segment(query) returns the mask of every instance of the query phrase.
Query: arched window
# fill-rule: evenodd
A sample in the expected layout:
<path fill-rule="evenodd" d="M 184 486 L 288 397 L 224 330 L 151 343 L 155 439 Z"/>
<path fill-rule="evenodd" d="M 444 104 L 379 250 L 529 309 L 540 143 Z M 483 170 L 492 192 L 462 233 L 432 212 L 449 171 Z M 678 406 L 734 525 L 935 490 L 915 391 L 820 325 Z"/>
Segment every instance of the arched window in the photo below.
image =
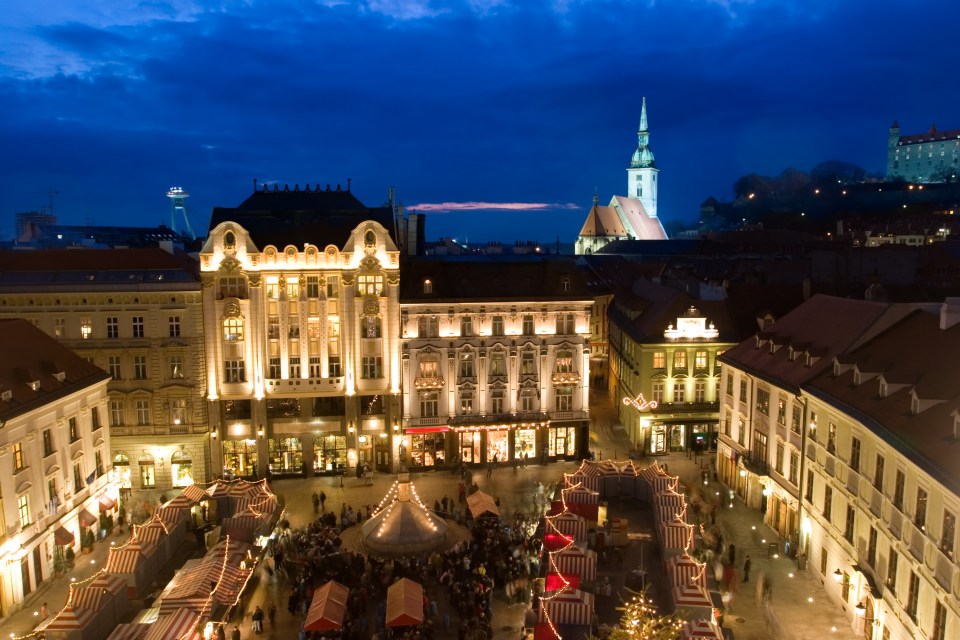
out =
<path fill-rule="evenodd" d="M 126 489 L 131 489 L 130 468 L 130 461 L 128 455 L 122 451 L 113 457 L 113 466 L 119 488 Z"/>
<path fill-rule="evenodd" d="M 426 278 L 423 282 L 423 294 L 433 294 L 433 285 L 432 280 Z"/>
<path fill-rule="evenodd" d="M 174 453 L 171 458 L 171 469 L 173 486 L 178 487 L 185 487 L 193 484 L 192 461 L 191 455 L 183 450 Z"/>
<path fill-rule="evenodd" d="M 151 489 L 156 487 L 155 462 L 154 455 L 147 453 L 142 453 L 138 460 L 140 471 L 140 477 L 141 489 Z"/>
<path fill-rule="evenodd" d="M 229 231 L 224 234 L 224 248 L 230 250 L 234 249 L 236 241 L 234 233 L 231 231 Z"/>
<path fill-rule="evenodd" d="M 369 230 L 365 232 L 364 241 L 364 245 L 367 247 L 374 247 L 376 244 L 376 235 L 373 230 Z"/>
<path fill-rule="evenodd" d="M 228 317 L 223 322 L 223 340 L 230 342 L 237 342 L 243 340 L 243 320 L 239 317 Z"/>

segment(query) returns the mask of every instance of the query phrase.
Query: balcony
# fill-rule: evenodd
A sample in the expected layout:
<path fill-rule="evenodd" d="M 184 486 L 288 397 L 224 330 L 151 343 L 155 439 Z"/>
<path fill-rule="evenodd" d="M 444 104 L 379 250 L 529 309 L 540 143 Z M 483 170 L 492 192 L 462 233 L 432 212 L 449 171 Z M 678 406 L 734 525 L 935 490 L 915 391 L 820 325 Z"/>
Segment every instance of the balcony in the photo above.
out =
<path fill-rule="evenodd" d="M 460 415 L 449 418 L 449 425 L 454 426 L 484 426 L 501 424 L 507 426 L 528 426 L 533 427 L 547 424 L 549 420 L 549 414 L 540 412 L 522 412 L 514 414 Z"/>
<path fill-rule="evenodd" d="M 827 455 L 824 461 L 823 466 L 825 473 L 831 477 L 836 477 L 836 458 L 831 455 Z"/>
<path fill-rule="evenodd" d="M 444 387 L 445 383 L 443 376 L 435 375 L 437 376 L 417 376 L 414 381 L 414 385 L 416 389 L 420 390 L 439 389 Z"/>
<path fill-rule="evenodd" d="M 410 418 L 408 426 L 413 427 L 440 426 L 447 423 L 447 418 L 443 416 L 432 416 L 430 417 L 418 417 Z"/>
<path fill-rule="evenodd" d="M 900 539 L 903 531 L 903 525 L 905 520 L 902 513 L 898 510 L 891 507 L 890 516 L 888 520 L 888 525 L 892 534 Z"/>
<path fill-rule="evenodd" d="M 748 451 L 742 458 L 745 467 L 757 475 L 769 475 L 769 464 L 766 459 L 755 451 Z"/>
<path fill-rule="evenodd" d="M 651 413 L 655 414 L 670 413 L 702 413 L 719 412 L 719 402 L 682 402 L 678 403 L 659 403 L 656 408 L 651 408 Z"/>
<path fill-rule="evenodd" d="M 859 486 L 861 477 L 859 473 L 851 469 L 848 469 L 846 483 L 846 487 L 851 496 L 859 496 Z"/>
<path fill-rule="evenodd" d="M 926 537 L 923 531 L 922 531 L 911 522 L 906 521 L 904 524 L 902 535 L 902 541 L 909 549 L 912 556 L 919 562 L 923 562 L 925 557 Z"/>
<path fill-rule="evenodd" d="M 935 578 L 939 585 L 949 592 L 953 590 L 955 580 L 958 569 L 956 563 L 942 550 L 931 541 L 927 550 L 927 557 L 930 561 L 931 568 Z"/>
<path fill-rule="evenodd" d="M 587 419 L 588 415 L 587 411 L 554 411 L 549 413 L 550 420 L 555 421 L 563 421 L 582 420 Z"/>
<path fill-rule="evenodd" d="M 572 384 L 579 384 L 581 378 L 578 372 L 572 371 L 574 372 L 557 372 L 552 375 L 551 380 L 554 385 Z"/>

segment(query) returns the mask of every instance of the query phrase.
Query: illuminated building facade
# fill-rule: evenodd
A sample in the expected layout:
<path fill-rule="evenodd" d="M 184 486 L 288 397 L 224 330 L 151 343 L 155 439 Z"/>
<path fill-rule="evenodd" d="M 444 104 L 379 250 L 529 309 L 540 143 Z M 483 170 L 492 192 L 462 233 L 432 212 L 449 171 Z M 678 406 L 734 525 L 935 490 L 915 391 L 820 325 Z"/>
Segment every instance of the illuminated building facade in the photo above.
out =
<path fill-rule="evenodd" d="M 402 435 L 398 449 L 401 464 L 411 468 L 432 468 L 460 460 L 466 464 L 538 462 L 584 456 L 588 448 L 588 425 L 590 311 L 593 301 L 582 273 L 570 257 L 532 256 L 472 256 L 410 259 L 405 262 L 401 303 L 401 330 L 403 397 Z"/>
<path fill-rule="evenodd" d="M 627 291 L 618 291 L 608 312 L 610 339 L 610 387 L 619 418 L 638 450 L 654 455 L 694 448 L 704 451 L 716 447 L 719 419 L 720 364 L 718 356 L 735 344 L 733 327 L 724 301 L 692 300 L 684 293 L 640 279 Z"/>
<path fill-rule="evenodd" d="M 21 608 L 24 599 L 65 568 L 60 564 L 68 546 L 79 552 L 80 532 L 95 529 L 101 511 L 115 514 L 118 492 L 109 467 L 111 437 L 105 421 L 109 408 L 107 385 L 110 377 L 104 371 L 71 351 L 26 320 L 0 319 L 0 443 L 0 529 L 3 533 L 0 544 L 0 610 L 4 616 Z"/>
<path fill-rule="evenodd" d="M 400 254 L 394 240 L 393 208 L 367 208 L 348 190 L 262 187 L 236 208 L 214 208 L 208 237 L 200 254 L 205 327 L 206 375 L 214 463 L 226 478 L 343 473 L 360 465 L 390 470 L 395 453 L 390 436 L 400 421 L 399 298 Z"/>
<path fill-rule="evenodd" d="M 901 135 L 898 122 L 894 121 L 889 131 L 888 140 L 887 179 L 899 178 L 913 182 L 956 182 L 957 173 L 960 168 L 960 130 L 939 131 L 934 124 L 926 133 L 910 135 Z"/>
<path fill-rule="evenodd" d="M 198 264 L 194 259 L 165 243 L 166 249 L 52 249 L 0 252 L 0 317 L 25 318 L 64 345 L 110 374 L 108 405 L 100 417 L 111 430 L 111 449 L 106 465 L 116 470 L 123 493 L 143 491 L 155 494 L 209 480 L 209 454 Z"/>
<path fill-rule="evenodd" d="M 955 363 L 960 354 L 960 300 L 950 298 L 944 305 L 894 305 L 817 296 L 724 355 L 723 431 L 716 464 L 721 478 L 751 506 L 764 510 L 766 521 L 796 548 L 808 569 L 822 573 L 831 595 L 841 601 L 855 631 L 870 639 L 951 638 L 958 634 L 960 571 L 956 559 L 956 520 L 960 511 L 960 409 L 955 390 L 960 383 Z"/>

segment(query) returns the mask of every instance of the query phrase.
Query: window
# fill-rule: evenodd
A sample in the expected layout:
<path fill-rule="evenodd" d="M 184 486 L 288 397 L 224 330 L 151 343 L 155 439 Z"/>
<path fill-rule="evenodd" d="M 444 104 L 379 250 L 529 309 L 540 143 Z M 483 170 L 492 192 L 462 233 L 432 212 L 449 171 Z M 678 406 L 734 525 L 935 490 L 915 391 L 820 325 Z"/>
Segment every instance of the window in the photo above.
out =
<path fill-rule="evenodd" d="M 243 327 L 243 320 L 239 317 L 228 317 L 223 322 L 223 340 L 227 342 L 237 342 L 242 341 L 244 336 Z"/>
<path fill-rule="evenodd" d="M 903 510 L 904 493 L 905 485 L 905 475 L 903 471 L 897 468 L 895 479 L 895 484 L 894 493 L 892 501 L 895 508 L 902 512 Z"/>
<path fill-rule="evenodd" d="M 80 324 L 81 338 L 85 340 L 90 338 L 92 331 L 92 323 L 90 318 L 81 318 Z"/>
<path fill-rule="evenodd" d="M 321 360 L 319 356 L 309 356 L 309 378 L 321 378 Z"/>
<path fill-rule="evenodd" d="M 470 378 L 475 377 L 476 373 L 475 368 L 475 360 L 473 352 L 464 352 L 460 355 L 459 364 L 459 378 Z"/>
<path fill-rule="evenodd" d="M 757 389 L 756 396 L 756 409 L 762 414 L 769 415 L 769 391 L 762 389 Z"/>
<path fill-rule="evenodd" d="M 319 293 L 320 289 L 319 282 L 319 276 L 306 276 L 306 296 L 309 298 L 319 298 Z"/>
<path fill-rule="evenodd" d="M 795 433 L 799 434 L 801 431 L 802 413 L 800 405 L 795 402 L 792 408 L 792 413 L 791 430 Z"/>
<path fill-rule="evenodd" d="M 860 464 L 861 442 L 859 438 L 853 437 L 851 441 L 851 452 L 849 466 L 852 471 L 859 472 L 860 470 Z"/>
<path fill-rule="evenodd" d="M 503 316 L 494 316 L 492 319 L 492 326 L 491 331 L 493 336 L 504 336 L 504 321 Z"/>
<path fill-rule="evenodd" d="M 139 462 L 141 489 L 150 489 L 155 488 L 156 484 L 154 456 L 146 454 L 140 457 Z"/>
<path fill-rule="evenodd" d="M 674 381 L 673 394 L 673 403 L 681 403 L 685 402 L 685 384 L 682 379 Z"/>
<path fill-rule="evenodd" d="M 876 458 L 875 471 L 873 481 L 873 485 L 878 491 L 882 492 L 884 483 L 884 471 L 885 461 L 883 455 L 877 454 Z"/>
<path fill-rule="evenodd" d="M 108 368 L 108 372 L 112 379 L 117 380 L 121 379 L 121 373 L 120 356 L 108 356 L 107 361 Z"/>
<path fill-rule="evenodd" d="M 847 572 L 843 572 L 842 578 L 841 589 L 841 596 L 844 601 L 845 602 L 849 601 L 851 589 L 851 581 L 850 576 Z"/>
<path fill-rule="evenodd" d="M 940 600 L 936 600 L 933 619 L 933 629 L 931 637 L 931 640 L 945 640 L 946 620 L 946 608 Z"/>
<path fill-rule="evenodd" d="M 339 277 L 335 275 L 326 276 L 326 295 L 328 299 L 335 299 L 339 297 Z"/>
<path fill-rule="evenodd" d="M 556 411 L 572 411 L 573 405 L 573 387 L 569 386 L 561 386 L 556 388 Z"/>
<path fill-rule="evenodd" d="M 79 433 L 78 428 L 77 421 L 75 417 L 70 417 L 68 420 L 68 429 L 70 442 L 76 442 L 79 438 Z"/>
<path fill-rule="evenodd" d="M 655 351 L 653 354 L 653 369 L 664 369 L 665 365 L 666 353 L 662 351 Z"/>
<path fill-rule="evenodd" d="M 894 547 L 890 547 L 887 567 L 886 580 L 886 585 L 892 595 L 896 596 L 898 563 L 899 556 Z"/>
<path fill-rule="evenodd" d="M 908 595 L 905 604 L 905 608 L 906 612 L 915 623 L 916 619 L 918 605 L 919 587 L 919 576 L 914 572 L 910 572 L 908 586 Z"/>
<path fill-rule="evenodd" d="M 726 387 L 725 391 L 726 395 L 733 397 L 733 390 L 734 386 L 733 377 L 732 373 L 728 373 L 726 377 Z"/>
<path fill-rule="evenodd" d="M 504 414 L 504 391 L 501 389 L 495 389 L 490 391 L 491 403 L 491 414 L 495 415 Z"/>
<path fill-rule="evenodd" d="M 835 423 L 829 422 L 828 425 L 828 431 L 826 447 L 828 453 L 832 454 L 836 454 L 836 427 Z"/>
<path fill-rule="evenodd" d="M 695 368 L 699 370 L 704 370 L 707 368 L 708 360 L 708 351 L 695 351 Z"/>
<path fill-rule="evenodd" d="M 535 331 L 534 324 L 534 320 L 532 315 L 524 315 L 522 318 L 522 334 L 527 336 L 534 335 Z"/>
<path fill-rule="evenodd" d="M 91 430 L 95 431 L 101 427 L 99 412 L 99 407 L 95 406 L 91 408 Z"/>
<path fill-rule="evenodd" d="M 30 517 L 29 498 L 27 494 L 18 497 L 18 509 L 19 517 L 22 528 L 28 527 L 31 523 Z"/>
<path fill-rule="evenodd" d="M 174 399 L 170 401 L 171 419 L 171 423 L 175 425 L 187 424 L 187 405 L 186 400 L 181 398 L 182 399 Z"/>
<path fill-rule="evenodd" d="M 363 329 L 365 338 L 382 338 L 382 327 L 381 318 L 378 316 L 366 316 L 364 319 L 364 325 Z"/>
<path fill-rule="evenodd" d="M 289 375 L 290 379 L 297 379 L 301 378 L 301 361 L 299 356 L 291 356 L 289 359 Z"/>
<path fill-rule="evenodd" d="M 831 521 L 832 505 L 832 488 L 829 485 L 825 486 L 823 509 L 822 511 L 825 521 L 830 522 Z"/>
<path fill-rule="evenodd" d="M 855 510 L 853 506 L 848 505 L 846 509 L 846 517 L 845 522 L 844 537 L 848 542 L 852 543 L 853 541 L 855 525 Z"/>
<path fill-rule="evenodd" d="M 564 292 L 569 292 L 571 289 L 571 282 L 570 278 L 565 276 L 560 279 L 561 291 Z"/>
<path fill-rule="evenodd" d="M 821 574 L 826 575 L 827 569 L 828 553 L 825 547 L 821 549 L 820 566 L 820 570 Z"/>
<path fill-rule="evenodd" d="M 102 453 L 100 449 L 95 449 L 95 469 L 96 477 L 101 477 L 104 473 L 104 469 L 102 461 Z"/>
<path fill-rule="evenodd" d="M 537 410 L 536 401 L 536 392 L 532 389 L 524 389 L 521 393 L 521 411 L 526 412 L 531 412 Z"/>
<path fill-rule="evenodd" d="M 169 337 L 180 337 L 181 333 L 181 320 L 180 316 L 168 316 L 168 333 Z"/>
<path fill-rule="evenodd" d="M 288 319 L 288 338 L 293 338 L 295 339 L 300 337 L 300 330 L 299 317 L 296 315 L 290 315 Z M 365 337 L 381 337 L 378 335 L 371 336 L 365 331 L 364 331 Z M 377 332 L 380 329 L 376 328 Z"/>
<path fill-rule="evenodd" d="M 738 420 L 738 435 L 737 437 L 738 443 L 742 448 L 745 444 L 746 424 L 742 417 Z"/>
<path fill-rule="evenodd" d="M 439 319 L 435 316 L 422 316 L 418 318 L 418 337 L 439 337 Z"/>
<path fill-rule="evenodd" d="M 109 317 L 106 319 L 107 337 L 108 338 L 114 339 L 119 337 L 119 325 L 117 317 Z"/>
<path fill-rule="evenodd" d="M 460 393 L 460 411 L 461 415 L 469 415 L 473 413 L 474 403 L 474 392 L 470 391 L 465 391 Z"/>
<path fill-rule="evenodd" d="M 297 277 L 291 277 L 286 279 L 286 296 L 288 300 L 298 300 L 300 291 L 299 280 Z"/>
<path fill-rule="evenodd" d="M 65 318 L 54 318 L 54 337 L 61 338 L 65 337 L 66 332 L 65 327 Z"/>
<path fill-rule="evenodd" d="M 184 371 L 183 356 L 178 354 L 173 354 L 168 357 L 168 373 L 170 378 L 175 379 L 184 379 Z"/>
<path fill-rule="evenodd" d="M 54 452 L 54 448 L 53 443 L 52 432 L 49 428 L 43 431 L 42 440 L 43 438 L 43 447 L 44 457 L 51 456 Z"/>
<path fill-rule="evenodd" d="M 144 380 L 148 378 L 146 356 L 139 355 L 134 357 L 134 378 L 138 380 Z"/>
<path fill-rule="evenodd" d="M 531 375 L 536 374 L 536 370 L 535 353 L 532 351 L 524 351 L 521 355 L 521 375 Z"/>
<path fill-rule="evenodd" d="M 799 452 L 791 448 L 790 459 L 789 481 L 793 486 L 798 486 L 800 457 L 799 459 Z"/>
<path fill-rule="evenodd" d="M 75 462 L 73 469 L 73 473 L 74 493 L 78 493 L 83 490 L 84 486 L 82 474 L 80 470 L 80 464 Z"/>
<path fill-rule="evenodd" d="M 144 338 L 144 320 L 143 316 L 134 316 L 132 319 L 132 337 L 137 338 Z"/>
<path fill-rule="evenodd" d="M 379 275 L 360 275 L 358 278 L 358 290 L 361 295 L 378 296 L 381 294 L 383 277 Z"/>
<path fill-rule="evenodd" d="M 739 399 L 740 403 L 747 403 L 747 380 L 741 380 L 739 387 Z"/>
<path fill-rule="evenodd" d="M 665 385 L 662 380 L 657 380 L 652 383 L 652 400 L 658 403 L 662 403 L 664 400 L 664 393 Z"/>
<path fill-rule="evenodd" d="M 336 378 L 341 376 L 341 363 L 339 355 L 332 355 L 328 357 L 328 376 Z"/>
<path fill-rule="evenodd" d="M 438 391 L 432 390 L 420 392 L 420 417 L 436 417 L 438 414 L 438 401 L 439 395 Z"/>
<path fill-rule="evenodd" d="M 460 319 L 460 335 L 464 337 L 469 337 L 474 335 L 472 317 L 470 316 L 462 316 Z"/>
<path fill-rule="evenodd" d="M 192 469 L 192 457 L 185 450 L 175 451 L 171 457 L 171 467 L 172 483 L 174 487 L 185 487 L 193 484 Z M 293 440 L 299 443 L 299 439 L 291 439 Z M 271 444 L 275 441 L 271 440 Z"/>
<path fill-rule="evenodd" d="M 694 401 L 700 403 L 707 401 L 706 400 L 706 381 L 701 379 L 695 380 L 694 387 L 695 396 Z"/>
<path fill-rule="evenodd" d="M 269 357 L 267 379 L 281 379 L 281 357 Z"/>
<path fill-rule="evenodd" d="M 24 457 L 22 449 L 22 445 L 19 443 L 15 443 L 13 446 L 13 451 L 14 473 L 18 473 L 25 468 Z"/>
<path fill-rule="evenodd" d="M 917 491 L 916 508 L 914 520 L 914 524 L 921 530 L 925 530 L 927 503 L 927 492 L 922 488 L 918 487 Z"/>
<path fill-rule="evenodd" d="M 556 333 L 560 335 L 571 335 L 576 332 L 575 319 L 574 314 L 568 313 L 566 314 L 558 314 L 556 321 Z"/>
<path fill-rule="evenodd" d="M 280 336 L 280 332 L 279 315 L 269 315 L 267 322 L 267 339 L 278 340 Z"/>
<path fill-rule="evenodd" d="M 807 474 L 805 492 L 805 500 L 812 504 L 813 500 L 814 482 L 814 472 L 808 469 Z"/>
<path fill-rule="evenodd" d="M 236 383 L 245 382 L 245 365 L 243 360 L 226 360 L 224 364 L 224 381 L 227 383 Z"/>
<path fill-rule="evenodd" d="M 123 413 L 123 402 L 120 400 L 111 400 L 110 403 L 111 426 L 121 426 L 124 424 Z"/>
<path fill-rule="evenodd" d="M 422 286 L 422 294 L 433 294 L 433 282 L 429 279 L 424 279 Z"/>
<path fill-rule="evenodd" d="M 57 486 L 57 482 L 56 477 L 48 479 L 48 501 L 53 505 L 55 509 L 59 507 L 59 498 Z"/>
<path fill-rule="evenodd" d="M 877 542 L 878 538 L 877 529 L 874 527 L 870 527 L 868 538 L 867 560 L 869 565 L 872 567 L 876 567 Z"/>
<path fill-rule="evenodd" d="M 382 378 L 382 356 L 362 356 L 362 366 L 361 377 L 364 379 L 373 379 Z"/>
<path fill-rule="evenodd" d="M 723 433 L 727 438 L 731 437 L 732 430 L 731 429 L 731 419 L 730 415 L 726 415 L 723 425 Z"/>
<path fill-rule="evenodd" d="M 135 404 L 136 408 L 137 425 L 142 426 L 150 425 L 150 416 L 149 401 L 145 399 L 138 399 Z"/>
<path fill-rule="evenodd" d="M 775 469 L 777 473 L 783 476 L 783 465 L 785 454 L 785 447 L 783 441 L 778 441 L 777 444 L 775 454 Z"/>
<path fill-rule="evenodd" d="M 686 353 L 687 352 L 680 350 L 674 352 L 673 363 L 674 369 L 686 369 L 687 366 Z"/>
<path fill-rule="evenodd" d="M 778 395 L 778 405 L 777 420 L 778 424 L 782 425 L 786 425 L 786 400 L 782 395 Z"/>
<path fill-rule="evenodd" d="M 945 510 L 943 516 L 943 520 L 941 534 L 940 548 L 946 556 L 952 559 L 954 555 L 954 546 L 956 526 L 956 516 L 952 513 Z"/>
<path fill-rule="evenodd" d="M 490 358 L 490 376 L 507 376 L 505 354 L 502 352 L 493 352 Z"/>

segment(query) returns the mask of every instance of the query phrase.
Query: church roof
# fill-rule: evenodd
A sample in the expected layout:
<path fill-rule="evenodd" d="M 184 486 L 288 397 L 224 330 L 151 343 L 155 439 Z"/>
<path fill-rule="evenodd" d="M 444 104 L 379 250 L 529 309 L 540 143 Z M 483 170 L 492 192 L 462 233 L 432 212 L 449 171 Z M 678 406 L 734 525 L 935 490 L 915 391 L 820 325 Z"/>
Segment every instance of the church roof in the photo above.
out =
<path fill-rule="evenodd" d="M 610 206 L 606 206 L 594 205 L 591 209 L 579 234 L 580 236 L 615 237 L 627 237 L 628 235 L 615 209 Z"/>
<path fill-rule="evenodd" d="M 634 237 L 641 240 L 667 240 L 667 235 L 659 219 L 648 214 L 640 200 L 623 196 L 614 196 L 610 203 L 612 208 L 616 205 L 620 210 L 628 225 L 632 228 Z"/>

